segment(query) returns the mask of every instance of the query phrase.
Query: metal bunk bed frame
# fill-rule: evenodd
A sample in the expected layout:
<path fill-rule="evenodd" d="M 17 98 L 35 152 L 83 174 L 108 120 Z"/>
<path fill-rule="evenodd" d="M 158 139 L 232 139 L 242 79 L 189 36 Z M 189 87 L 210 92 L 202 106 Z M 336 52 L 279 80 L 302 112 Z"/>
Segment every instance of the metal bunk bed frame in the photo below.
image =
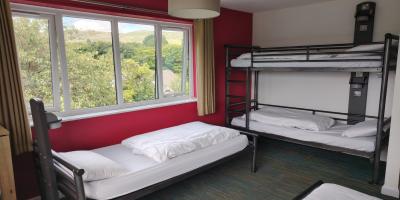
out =
<path fill-rule="evenodd" d="M 350 154 L 369 158 L 373 166 L 373 170 L 372 183 L 378 184 L 380 176 L 380 155 L 382 143 L 388 139 L 390 128 L 391 118 L 385 118 L 386 99 L 387 93 L 389 70 L 396 70 L 396 65 L 399 40 L 399 36 L 387 33 L 385 36 L 384 47 L 384 51 L 372 51 L 352 52 L 348 54 L 368 53 L 374 55 L 382 55 L 382 67 L 377 68 L 365 67 L 317 67 L 303 68 L 293 67 L 254 67 L 253 63 L 262 62 L 338 62 L 371 61 L 371 59 L 360 59 L 356 60 L 352 59 L 316 60 L 311 59 L 311 55 L 334 54 L 341 54 L 344 52 L 337 52 L 336 49 L 348 48 L 356 46 L 355 44 L 341 44 L 325 45 L 303 46 L 288 47 L 268 48 L 262 48 L 255 46 L 225 45 L 226 53 L 226 68 L 225 72 L 226 78 L 225 82 L 226 90 L 225 94 L 226 98 L 225 105 L 225 126 L 237 129 L 243 132 L 247 132 L 270 138 L 318 148 Z M 259 71 L 288 71 L 297 72 L 301 71 L 320 72 L 336 72 L 340 71 L 351 72 L 377 72 L 382 74 L 378 114 L 377 116 L 361 115 L 330 111 L 302 108 L 283 106 L 260 103 L 258 99 L 259 87 Z M 344 116 L 348 118 L 335 118 L 336 120 L 347 121 L 351 117 L 374 118 L 378 120 L 377 129 L 375 151 L 371 153 L 312 142 L 307 142 L 284 137 L 268 133 L 251 130 L 249 126 L 250 124 L 249 115 L 252 110 L 258 110 L 261 106 L 269 106 L 300 110 L 309 111 L 314 114 L 319 113 L 323 113 Z M 267 54 L 272 56 L 283 55 L 306 55 L 306 60 L 275 61 L 256 61 L 253 59 L 261 54 L 255 55 L 255 53 L 270 52 L 277 52 L 289 52 L 290 53 L 279 54 Z M 238 50 L 245 52 L 251 52 L 251 61 L 249 67 L 231 67 L 231 58 L 240 55 L 233 51 Z M 235 95 L 230 93 L 230 85 L 239 83 L 245 83 L 245 96 L 241 95 Z M 231 124 L 231 120 L 235 117 L 244 114 L 246 120 L 245 127 L 235 126 Z M 236 70 L 241 71 L 245 73 L 245 80 L 235 80 L 231 79 L 231 73 Z M 305 51 L 307 54 L 291 53 L 289 51 Z M 326 53 L 313 53 L 313 51 L 319 51 L 324 50 L 329 51 Z M 252 99 L 252 92 L 254 93 Z"/>

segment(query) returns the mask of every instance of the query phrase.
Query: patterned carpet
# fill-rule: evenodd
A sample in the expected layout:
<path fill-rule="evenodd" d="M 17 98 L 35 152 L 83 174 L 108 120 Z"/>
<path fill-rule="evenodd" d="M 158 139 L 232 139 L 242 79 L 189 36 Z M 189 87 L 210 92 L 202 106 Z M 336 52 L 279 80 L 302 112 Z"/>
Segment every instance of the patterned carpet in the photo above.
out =
<path fill-rule="evenodd" d="M 250 173 L 250 164 L 251 158 L 250 154 L 243 154 L 239 157 L 211 169 L 205 172 L 192 177 L 164 189 L 142 198 L 144 200 L 181 200 L 197 200 L 210 199 L 233 200 L 250 199 L 255 200 L 259 199 L 280 200 L 287 200 L 292 198 L 317 181 L 321 180 L 342 185 L 372 195 L 385 199 L 394 199 L 379 195 L 380 186 L 368 184 L 368 182 L 371 178 L 372 169 L 368 159 L 297 145 L 273 140 L 262 139 L 259 143 L 258 155 L 257 159 L 258 167 L 257 173 Z"/>

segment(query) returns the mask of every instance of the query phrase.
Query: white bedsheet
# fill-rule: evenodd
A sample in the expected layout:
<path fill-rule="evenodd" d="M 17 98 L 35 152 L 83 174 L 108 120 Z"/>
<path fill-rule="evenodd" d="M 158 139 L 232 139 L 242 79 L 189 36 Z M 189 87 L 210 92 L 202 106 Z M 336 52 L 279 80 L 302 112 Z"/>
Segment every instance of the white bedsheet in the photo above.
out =
<path fill-rule="evenodd" d="M 155 131 L 131 137 L 122 141 L 123 145 L 133 150 L 133 153 L 139 154 L 143 154 L 158 162 L 164 162 L 169 159 L 194 151 L 213 145 L 219 144 L 223 142 L 238 136 L 240 133 L 236 130 L 220 126 L 212 125 L 197 121 Z"/>
<path fill-rule="evenodd" d="M 255 111 L 250 113 L 250 120 L 252 120 L 273 125 L 294 128 L 305 129 L 303 130 L 319 131 L 326 130 L 331 127 L 335 124 L 335 120 L 329 117 L 317 115 L 307 112 L 282 108 L 274 107 L 269 107 L 267 106 Z"/>
<path fill-rule="evenodd" d="M 325 61 L 317 62 L 271 62 L 257 63 L 253 63 L 253 67 L 278 67 L 285 68 L 296 67 L 313 68 L 317 68 L 322 67 L 327 68 L 332 67 L 332 68 L 336 67 L 347 68 L 355 67 L 362 68 L 366 67 L 373 68 L 381 68 L 383 64 L 382 63 L 381 61 L 353 61 L 349 62 L 339 61 L 335 62 L 323 62 Z M 234 67 L 249 67 L 251 66 L 251 62 L 250 60 L 238 59 L 232 59 L 231 62 L 231 66 Z"/>
<path fill-rule="evenodd" d="M 364 137 L 350 138 L 342 136 L 343 131 L 351 126 L 346 125 L 342 125 L 338 124 L 329 129 L 325 131 L 309 131 L 295 128 L 291 128 L 276 126 L 264 123 L 254 121 L 250 121 L 250 129 L 261 132 L 265 132 L 267 133 L 308 142 L 314 142 L 333 146 L 351 149 L 360 151 L 369 152 L 373 152 L 375 149 L 375 137 Z M 232 120 L 232 125 L 240 126 L 245 128 L 245 120 L 240 117 L 237 117 Z"/>
<path fill-rule="evenodd" d="M 380 199 L 360 192 L 335 184 L 325 183 L 320 186 L 313 191 L 306 197 L 305 196 L 304 200 L 380 200 Z"/>
<path fill-rule="evenodd" d="M 84 183 L 86 196 L 95 199 L 109 199 L 124 195 L 141 189 L 151 185 L 185 173 L 243 150 L 248 144 L 247 136 L 241 135 L 217 145 L 215 145 L 186 154 L 180 156 L 166 161 L 167 162 L 159 163 L 143 155 L 133 155 L 130 149 L 120 144 L 97 149 L 94 151 L 120 164 L 129 170 L 130 172 L 126 175 L 98 181 L 88 182 Z"/>

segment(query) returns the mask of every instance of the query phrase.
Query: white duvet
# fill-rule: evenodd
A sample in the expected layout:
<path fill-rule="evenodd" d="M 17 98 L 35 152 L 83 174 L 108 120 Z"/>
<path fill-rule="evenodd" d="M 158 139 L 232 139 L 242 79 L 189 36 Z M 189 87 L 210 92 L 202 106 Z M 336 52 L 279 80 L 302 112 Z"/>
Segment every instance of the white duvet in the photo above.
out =
<path fill-rule="evenodd" d="M 264 108 L 254 111 L 250 113 L 250 120 L 256 121 L 268 124 L 285 127 L 296 128 L 307 130 L 316 131 L 323 131 L 328 129 L 334 125 L 336 121 L 331 118 L 323 116 L 315 115 L 307 112 L 301 111 L 291 110 L 282 108 L 268 107 L 264 107 Z"/>
<path fill-rule="evenodd" d="M 317 188 L 306 197 L 305 196 L 304 200 L 380 200 L 380 199 L 360 192 L 335 184 L 325 183 Z"/>
<path fill-rule="evenodd" d="M 239 135 L 239 131 L 223 127 L 208 124 L 200 122 L 192 122 L 186 124 L 147 133 L 131 137 L 122 141 L 122 144 L 127 147 L 132 149 L 133 153 L 138 154 L 142 154 L 158 162 L 163 162 L 167 160 L 199 149 L 218 144 L 233 138 Z"/>

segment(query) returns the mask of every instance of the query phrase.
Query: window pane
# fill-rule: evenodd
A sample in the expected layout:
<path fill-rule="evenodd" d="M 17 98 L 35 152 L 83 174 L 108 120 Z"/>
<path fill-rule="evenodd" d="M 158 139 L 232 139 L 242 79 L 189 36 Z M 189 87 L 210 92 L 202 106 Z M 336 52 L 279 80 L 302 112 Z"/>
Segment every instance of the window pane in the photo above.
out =
<path fill-rule="evenodd" d="M 124 102 L 128 102 L 128 103 L 141 101 L 155 99 L 155 92 L 156 88 L 155 79 L 155 68 L 156 64 L 155 51 L 155 41 L 154 26 L 150 25 L 146 25 L 126 23 L 118 23 L 119 31 L 120 50 L 121 58 L 122 81 L 123 91 L 123 96 Z"/>
<path fill-rule="evenodd" d="M 52 71 L 49 36 L 49 23 L 48 19 L 42 18 L 19 16 L 14 15 L 13 20 L 19 64 L 25 100 L 28 106 L 29 99 L 34 97 L 41 98 L 44 102 L 46 107 L 54 107 L 52 84 Z"/>
<path fill-rule="evenodd" d="M 111 27 L 111 21 L 106 21 L 68 17 L 63 17 L 64 32 L 65 40 L 65 48 L 67 59 L 69 85 L 71 94 L 71 105 L 72 109 L 91 108 L 116 104 L 116 97 L 115 76 L 113 58 Z"/>
<path fill-rule="evenodd" d="M 184 61 L 183 59 L 184 57 L 184 31 L 168 30 L 162 30 L 162 58 L 163 64 L 162 68 L 163 80 L 163 92 L 165 97 L 175 96 L 182 95 L 186 81 L 182 81 Z"/>

